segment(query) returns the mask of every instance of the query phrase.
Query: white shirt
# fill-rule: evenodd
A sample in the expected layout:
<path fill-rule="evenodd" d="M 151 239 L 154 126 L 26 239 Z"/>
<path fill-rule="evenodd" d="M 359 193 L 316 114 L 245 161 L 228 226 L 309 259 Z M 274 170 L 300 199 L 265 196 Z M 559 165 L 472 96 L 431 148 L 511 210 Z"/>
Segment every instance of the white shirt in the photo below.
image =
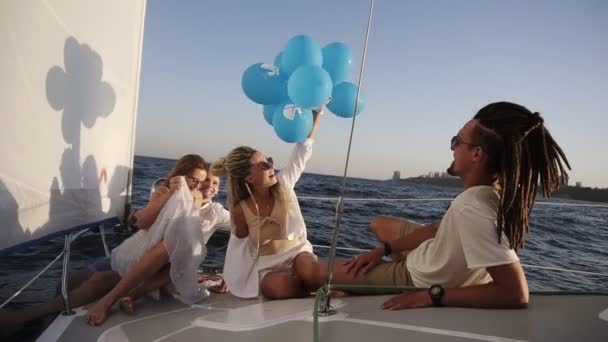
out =
<path fill-rule="evenodd" d="M 468 189 L 455 198 L 442 220 L 434 238 L 425 241 L 407 255 L 407 268 L 416 286 L 427 287 L 437 284 L 447 287 L 460 287 L 487 283 L 493 280 L 486 270 L 487 267 L 509 264 L 519 260 L 518 256 L 510 246 L 505 234 L 502 234 L 500 243 L 498 242 L 497 225 L 497 213 L 499 202 L 499 196 L 495 189 L 489 186 L 476 186 Z"/>
<path fill-rule="evenodd" d="M 229 211 L 224 208 L 221 204 L 214 202 L 210 202 L 204 204 L 200 210 L 199 214 L 203 222 L 202 226 L 204 239 L 204 243 L 206 244 L 215 231 L 218 229 L 230 231 L 231 227 L 231 220 Z"/>

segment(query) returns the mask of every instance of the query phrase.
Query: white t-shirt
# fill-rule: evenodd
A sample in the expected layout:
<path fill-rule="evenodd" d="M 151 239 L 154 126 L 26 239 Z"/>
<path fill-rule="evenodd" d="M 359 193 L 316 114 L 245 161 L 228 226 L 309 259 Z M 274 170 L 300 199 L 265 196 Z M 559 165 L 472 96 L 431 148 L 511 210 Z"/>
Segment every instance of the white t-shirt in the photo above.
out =
<path fill-rule="evenodd" d="M 497 232 L 497 213 L 499 202 L 499 195 L 493 187 L 487 186 L 476 186 L 468 189 L 455 198 L 450 207 L 445 214 L 434 238 L 423 242 L 407 255 L 407 267 L 416 286 L 426 287 L 437 284 L 447 287 L 462 287 L 487 283 L 493 281 L 485 268 L 517 262 L 519 258 L 511 247 L 504 233 L 499 244 Z"/>
<path fill-rule="evenodd" d="M 211 202 L 203 205 L 200 211 L 200 216 L 203 221 L 203 229 L 204 243 L 206 244 L 215 231 L 218 229 L 229 231 L 231 230 L 231 219 L 229 211 L 224 208 L 221 204 L 215 202 Z"/>

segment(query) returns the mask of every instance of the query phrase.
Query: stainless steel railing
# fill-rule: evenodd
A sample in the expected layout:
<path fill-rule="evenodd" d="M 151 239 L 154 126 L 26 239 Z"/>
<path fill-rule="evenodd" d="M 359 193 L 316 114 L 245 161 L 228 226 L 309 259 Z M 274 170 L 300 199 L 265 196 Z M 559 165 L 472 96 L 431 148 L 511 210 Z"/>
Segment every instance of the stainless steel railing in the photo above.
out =
<path fill-rule="evenodd" d="M 64 304 L 64 308 L 63 315 L 70 315 L 75 314 L 70 305 L 68 286 L 68 281 L 70 269 L 70 264 L 71 244 L 84 233 L 91 231 L 91 228 L 85 228 L 74 233 L 70 233 L 65 236 L 64 247 L 62 251 L 46 266 L 30 280 L 10 297 L 0 305 L 0 309 L 4 307 L 18 296 L 48 270 L 59 258 L 63 257 L 62 268 L 62 273 L 61 294 Z M 106 257 L 110 255 L 105 236 L 105 232 L 103 224 L 100 224 L 99 229 Z"/>

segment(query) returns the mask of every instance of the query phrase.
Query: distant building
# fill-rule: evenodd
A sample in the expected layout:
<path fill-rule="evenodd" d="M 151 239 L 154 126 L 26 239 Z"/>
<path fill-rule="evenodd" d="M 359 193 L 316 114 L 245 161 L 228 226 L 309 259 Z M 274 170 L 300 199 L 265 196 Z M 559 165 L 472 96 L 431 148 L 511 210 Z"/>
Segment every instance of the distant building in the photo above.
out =
<path fill-rule="evenodd" d="M 394 171 L 393 175 L 392 180 L 399 180 L 401 179 L 400 175 L 400 171 Z"/>
<path fill-rule="evenodd" d="M 430 178 L 447 179 L 458 178 L 448 174 L 447 172 L 442 172 L 430 171 L 429 173 L 423 174 L 417 177 L 426 178 Z"/>
<path fill-rule="evenodd" d="M 582 187 L 582 182 L 580 181 L 578 181 L 574 184 L 576 184 L 576 187 Z"/>

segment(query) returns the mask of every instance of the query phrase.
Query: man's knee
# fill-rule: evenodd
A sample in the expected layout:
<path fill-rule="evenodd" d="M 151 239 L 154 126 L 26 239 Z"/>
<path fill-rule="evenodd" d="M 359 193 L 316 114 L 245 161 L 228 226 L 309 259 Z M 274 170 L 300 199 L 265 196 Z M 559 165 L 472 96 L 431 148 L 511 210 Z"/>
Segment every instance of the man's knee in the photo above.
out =
<path fill-rule="evenodd" d="M 370 227 L 373 233 L 377 234 L 379 225 L 380 225 L 380 217 L 378 216 L 374 217 L 373 217 L 370 224 Z"/>
<path fill-rule="evenodd" d="M 383 227 L 388 225 L 392 225 L 399 224 L 404 220 L 404 218 L 395 216 L 385 215 L 380 215 L 372 218 L 371 225 L 376 228 Z"/>

